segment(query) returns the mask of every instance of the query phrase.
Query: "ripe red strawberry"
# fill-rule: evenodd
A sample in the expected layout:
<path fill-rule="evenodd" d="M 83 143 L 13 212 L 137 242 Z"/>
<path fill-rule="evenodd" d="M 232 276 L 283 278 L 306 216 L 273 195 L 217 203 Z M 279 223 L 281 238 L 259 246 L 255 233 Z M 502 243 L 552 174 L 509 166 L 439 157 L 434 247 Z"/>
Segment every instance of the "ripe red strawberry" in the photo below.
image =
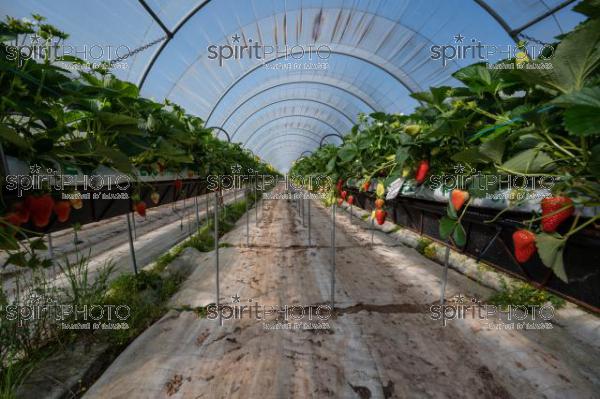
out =
<path fill-rule="evenodd" d="M 174 182 L 174 186 L 176 191 L 180 191 L 182 187 L 182 181 L 180 179 L 176 179 Z"/>
<path fill-rule="evenodd" d="M 33 223 L 36 227 L 44 227 L 48 225 L 50 218 L 54 205 L 54 201 L 50 194 L 45 194 L 41 196 L 35 196 L 31 195 L 26 198 L 25 203 L 26 207 L 29 209 L 31 218 Z"/>
<path fill-rule="evenodd" d="M 375 200 L 375 205 L 376 209 L 382 209 L 382 208 L 384 205 L 385 201 L 383 199 L 379 198 Z"/>
<path fill-rule="evenodd" d="M 514 245 L 514 251 L 515 257 L 519 263 L 523 263 L 527 262 L 536 251 L 535 238 L 536 238 L 534 233 L 528 230 L 521 229 L 514 232 L 512 237 Z"/>
<path fill-rule="evenodd" d="M 415 178 L 418 184 L 422 184 L 425 180 L 430 167 L 429 165 L 429 161 L 427 160 L 421 160 L 417 168 L 416 176 Z"/>
<path fill-rule="evenodd" d="M 135 204 L 135 210 L 140 216 L 145 217 L 146 215 L 146 206 L 145 202 L 141 201 L 140 201 Z"/>
<path fill-rule="evenodd" d="M 341 194 L 341 198 L 345 200 L 347 196 L 347 192 L 346 191 L 342 191 Z"/>
<path fill-rule="evenodd" d="M 5 222 L 18 228 L 21 224 L 21 216 L 16 212 L 11 212 L 7 214 L 4 217 Z"/>
<path fill-rule="evenodd" d="M 469 193 L 465 191 L 457 189 L 454 189 L 451 194 L 451 202 L 453 206 L 456 211 L 460 210 L 464 204 L 469 198 Z"/>
<path fill-rule="evenodd" d="M 12 208 L 14 212 L 15 213 L 19 216 L 20 222 L 21 223 L 27 223 L 29 220 L 30 216 L 30 212 L 23 202 L 18 202 L 14 204 L 13 204 Z"/>
<path fill-rule="evenodd" d="M 158 204 L 160 200 L 160 196 L 158 192 L 154 191 L 153 193 L 152 191 L 150 198 L 154 205 Z"/>
<path fill-rule="evenodd" d="M 347 202 L 350 206 L 351 205 L 353 204 L 354 199 L 353 195 L 350 195 L 349 197 L 348 195 Z"/>
<path fill-rule="evenodd" d="M 365 192 L 369 190 L 370 186 L 370 180 L 364 182 L 362 188 L 364 192 L 365 190 Z"/>
<path fill-rule="evenodd" d="M 375 215 L 377 223 L 380 225 L 384 224 L 387 213 L 387 212 L 381 209 L 377 209 L 375 212 Z"/>
<path fill-rule="evenodd" d="M 571 216 L 574 212 L 573 202 L 570 198 L 562 196 L 557 196 L 555 197 L 547 197 L 541 200 L 542 217 L 543 217 L 541 222 L 543 231 L 548 232 L 555 232 L 559 225 Z M 563 208 L 565 208 L 561 212 L 556 212 Z M 553 213 L 553 215 L 545 216 Z"/>
<path fill-rule="evenodd" d="M 62 200 L 64 201 L 57 201 L 53 208 L 59 222 L 66 222 L 69 218 L 71 209 L 71 205 L 70 201 L 66 200 Z"/>
<path fill-rule="evenodd" d="M 343 204 L 343 200 L 342 198 L 338 198 L 337 201 L 338 206 L 341 206 Z"/>
<path fill-rule="evenodd" d="M 338 192 L 341 192 L 343 187 L 343 183 L 344 183 L 343 179 L 339 179 L 336 185 L 336 188 Z"/>

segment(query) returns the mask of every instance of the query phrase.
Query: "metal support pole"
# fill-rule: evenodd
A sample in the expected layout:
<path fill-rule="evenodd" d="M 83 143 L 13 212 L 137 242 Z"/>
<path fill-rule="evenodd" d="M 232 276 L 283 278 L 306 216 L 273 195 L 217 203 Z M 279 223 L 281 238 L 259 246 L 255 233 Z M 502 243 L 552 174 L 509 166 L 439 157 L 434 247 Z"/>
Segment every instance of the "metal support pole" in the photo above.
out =
<path fill-rule="evenodd" d="M 303 192 L 303 226 L 306 227 L 306 220 L 307 216 L 306 211 L 306 204 L 308 201 L 306 197 L 305 199 L 306 192 Z"/>
<path fill-rule="evenodd" d="M 446 248 L 445 256 L 444 261 L 444 269 L 441 290 L 440 299 L 440 303 L 442 311 L 442 320 L 444 327 L 446 324 L 444 316 L 444 311 L 443 307 L 445 298 L 445 292 L 447 280 L 448 268 L 450 249 L 450 248 L 449 244 Z"/>
<path fill-rule="evenodd" d="M 301 194 L 302 196 L 300 200 L 301 202 L 301 206 L 302 222 L 302 226 L 305 227 L 305 214 L 303 193 Z"/>
<path fill-rule="evenodd" d="M 198 196 L 196 196 L 195 199 L 195 203 L 196 221 L 196 229 L 198 230 L 200 227 L 200 218 L 199 211 Z"/>
<path fill-rule="evenodd" d="M 206 225 L 208 226 L 210 218 L 209 213 L 209 197 L 210 195 L 208 191 L 205 195 L 206 201 L 206 215 L 205 219 L 206 221 Z"/>
<path fill-rule="evenodd" d="M 248 247 L 249 245 L 249 215 L 248 206 L 249 206 L 248 202 L 249 202 L 248 190 L 246 187 L 245 192 L 246 201 L 245 199 L 246 216 L 246 243 Z"/>
<path fill-rule="evenodd" d="M 133 237 L 135 241 L 137 238 L 137 233 L 135 219 L 135 212 L 132 212 L 132 216 L 133 232 Z"/>
<path fill-rule="evenodd" d="M 216 301 L 217 309 L 219 312 L 219 322 L 222 326 L 222 322 L 220 308 L 219 271 L 219 232 L 218 215 L 219 211 L 218 208 L 219 196 L 218 191 L 215 191 L 215 197 L 214 220 L 214 232 L 215 254 L 216 278 Z"/>
<path fill-rule="evenodd" d="M 47 233 L 48 243 L 48 255 L 53 268 L 53 274 L 55 277 L 56 273 L 56 269 L 55 271 L 56 266 L 54 260 L 54 255 L 52 239 L 51 232 Z"/>
<path fill-rule="evenodd" d="M 133 240 L 131 219 L 130 221 L 131 216 L 129 212 L 126 215 L 127 219 L 128 229 L 128 233 L 130 252 L 133 266 L 135 275 L 137 275 L 138 274 L 137 265 Z"/>
<path fill-rule="evenodd" d="M 353 215 L 352 210 L 353 212 L 353 204 L 350 204 L 350 222 L 352 226 L 353 222 Z"/>
<path fill-rule="evenodd" d="M 254 198 L 255 216 L 255 225 L 258 226 L 258 208 L 257 191 L 256 182 L 255 180 L 254 187 Z"/>
<path fill-rule="evenodd" d="M 373 247 L 374 243 L 374 219 L 372 215 L 371 220 L 371 247 Z"/>
<path fill-rule="evenodd" d="M 311 245 L 311 202 L 310 197 L 307 202 L 308 202 L 308 242 L 309 248 Z"/>
<path fill-rule="evenodd" d="M 48 255 L 50 259 L 53 259 L 54 255 L 52 239 L 51 232 L 47 233 L 48 243 Z"/>
<path fill-rule="evenodd" d="M 332 265 L 331 276 L 331 310 L 335 309 L 335 273 L 336 265 L 335 256 L 336 252 L 335 243 L 335 234 L 336 226 L 335 222 L 336 212 L 336 205 L 335 202 L 332 206 L 332 219 L 331 242 L 331 261 Z"/>

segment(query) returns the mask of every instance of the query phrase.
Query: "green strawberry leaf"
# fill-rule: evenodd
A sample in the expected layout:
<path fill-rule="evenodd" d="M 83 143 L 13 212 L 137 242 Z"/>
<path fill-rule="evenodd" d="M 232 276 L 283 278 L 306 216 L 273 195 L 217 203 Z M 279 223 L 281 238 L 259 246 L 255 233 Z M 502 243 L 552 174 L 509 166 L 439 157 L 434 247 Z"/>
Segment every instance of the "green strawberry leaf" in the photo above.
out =
<path fill-rule="evenodd" d="M 575 106 L 567 109 L 564 113 L 564 126 L 570 133 L 576 136 L 585 136 L 600 135 L 600 108 L 587 106 Z"/>
<path fill-rule="evenodd" d="M 514 156 L 502 164 L 502 168 L 512 172 L 523 173 L 535 173 L 548 171 L 553 168 L 552 163 L 552 158 L 545 152 L 534 148 L 523 151 Z"/>
<path fill-rule="evenodd" d="M 41 239 L 37 239 L 32 241 L 30 246 L 31 248 L 31 250 L 46 250 L 47 248 L 43 240 Z"/>
<path fill-rule="evenodd" d="M 440 219 L 439 230 L 440 237 L 444 240 L 448 239 L 448 238 L 452 233 L 456 225 L 456 220 L 454 220 L 446 216 L 444 216 Z"/>
<path fill-rule="evenodd" d="M 462 247 L 466 244 L 466 233 L 463 226 L 459 223 L 456 223 L 456 227 L 453 232 L 452 235 L 454 242 L 457 246 Z"/>
<path fill-rule="evenodd" d="M 552 235 L 547 233 L 541 233 L 536 236 L 536 244 L 538 251 L 538 253 L 544 265 L 552 269 L 555 275 L 563 281 L 568 283 L 568 279 L 564 268 L 563 255 L 566 239 L 556 234 Z"/>

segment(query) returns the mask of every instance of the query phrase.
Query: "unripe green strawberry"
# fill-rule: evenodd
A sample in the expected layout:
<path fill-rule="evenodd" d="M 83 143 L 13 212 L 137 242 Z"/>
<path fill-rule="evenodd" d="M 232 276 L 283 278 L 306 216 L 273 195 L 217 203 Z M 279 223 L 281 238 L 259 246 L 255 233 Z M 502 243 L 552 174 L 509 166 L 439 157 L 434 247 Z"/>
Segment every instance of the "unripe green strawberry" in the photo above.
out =
<path fill-rule="evenodd" d="M 150 197 L 152 202 L 156 205 L 158 204 L 160 200 L 160 196 L 158 192 L 154 191 L 155 192 L 152 192 Z"/>

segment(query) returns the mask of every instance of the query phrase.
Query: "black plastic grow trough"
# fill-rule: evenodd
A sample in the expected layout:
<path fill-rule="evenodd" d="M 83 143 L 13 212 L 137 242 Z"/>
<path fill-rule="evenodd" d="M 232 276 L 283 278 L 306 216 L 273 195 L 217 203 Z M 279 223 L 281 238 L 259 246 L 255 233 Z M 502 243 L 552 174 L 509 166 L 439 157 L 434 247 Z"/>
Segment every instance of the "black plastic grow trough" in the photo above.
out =
<path fill-rule="evenodd" d="M 47 233 L 62 230 L 70 227 L 75 224 L 83 225 L 122 215 L 132 211 L 133 207 L 132 196 L 136 187 L 132 184 L 126 191 L 120 191 L 116 187 L 110 190 L 105 189 L 97 190 L 85 190 L 79 186 L 73 186 L 72 189 L 77 189 L 83 196 L 90 195 L 90 199 L 83 199 L 83 208 L 76 210 L 72 208 L 69 220 L 63 223 L 59 222 L 53 212 L 49 224 L 43 228 L 37 228 L 30 222 L 22 226 L 24 229 L 38 233 Z M 206 180 L 199 178 L 182 180 L 182 186 L 180 192 L 175 192 L 174 181 L 143 182 L 139 187 L 140 199 L 146 203 L 148 209 L 154 207 L 166 204 L 207 193 Z M 24 201 L 24 197 L 17 197 L 14 191 L 5 190 L 3 196 L 7 209 L 11 209 L 11 205 L 16 202 Z M 158 192 L 160 197 L 158 204 L 152 203 L 150 196 L 153 191 Z M 53 193 L 55 198 L 60 198 L 61 192 Z M 127 199 L 117 198 L 122 194 L 127 194 Z M 94 193 L 100 198 L 93 198 Z"/>
<path fill-rule="evenodd" d="M 566 283 L 556 277 L 552 271 L 544 265 L 537 254 L 524 264 L 519 264 L 513 256 L 512 234 L 518 228 L 522 227 L 521 221 L 529 218 L 531 214 L 518 212 L 506 212 L 493 223 L 485 223 L 497 215 L 498 209 L 481 208 L 470 206 L 463 218 L 463 224 L 467 233 L 467 240 L 464 247 L 457 247 L 442 240 L 439 234 L 439 220 L 446 212 L 446 203 L 404 196 L 399 196 L 395 199 L 386 203 L 386 209 L 395 224 L 407 228 L 444 245 L 450 245 L 457 250 L 504 272 L 530 283 L 539 288 L 544 288 L 584 307 L 596 313 L 600 313 L 600 233 L 592 228 L 584 229 L 569 239 L 564 254 L 565 269 L 570 282 Z M 374 194 L 361 192 L 353 188 L 346 189 L 354 195 L 356 204 L 366 210 L 374 209 Z M 568 221 L 563 224 L 569 226 Z"/>

